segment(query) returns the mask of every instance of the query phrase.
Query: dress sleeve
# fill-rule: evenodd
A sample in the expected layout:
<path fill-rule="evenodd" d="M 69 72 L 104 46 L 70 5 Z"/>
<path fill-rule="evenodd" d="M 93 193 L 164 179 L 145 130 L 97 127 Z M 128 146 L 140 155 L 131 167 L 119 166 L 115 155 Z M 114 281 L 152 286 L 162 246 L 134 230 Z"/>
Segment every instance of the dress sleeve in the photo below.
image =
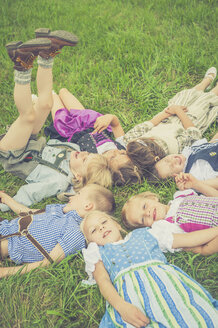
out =
<path fill-rule="evenodd" d="M 131 141 L 132 141 L 137 138 L 143 137 L 147 137 L 146 136 L 145 134 L 154 127 L 153 123 L 149 121 L 146 121 L 137 125 L 131 129 L 125 134 L 124 139 L 125 144 L 126 144 Z"/>
<path fill-rule="evenodd" d="M 89 244 L 87 248 L 83 248 L 82 251 L 85 263 L 85 270 L 88 275 L 88 280 L 84 281 L 83 282 L 83 283 L 91 285 L 96 283 L 93 277 L 93 273 L 95 269 L 95 264 L 102 260 L 100 254 L 98 245 L 95 243 L 93 242 Z"/>
<path fill-rule="evenodd" d="M 177 137 L 176 137 L 178 144 L 178 152 L 181 153 L 185 146 L 191 146 L 195 141 L 199 140 L 202 136 L 201 132 L 198 128 L 194 127 L 190 127 L 186 129 L 182 128 L 177 131 Z"/>
<path fill-rule="evenodd" d="M 149 231 L 157 240 L 160 248 L 163 252 L 165 252 L 169 251 L 173 253 L 176 251 L 181 251 L 181 249 L 174 249 L 172 248 L 173 240 L 173 234 L 176 233 L 184 233 L 184 232 L 178 225 L 164 220 L 161 220 L 154 223 Z"/>
<path fill-rule="evenodd" d="M 124 136 L 121 136 L 115 139 L 115 140 L 121 144 L 121 145 L 125 147 Z"/>

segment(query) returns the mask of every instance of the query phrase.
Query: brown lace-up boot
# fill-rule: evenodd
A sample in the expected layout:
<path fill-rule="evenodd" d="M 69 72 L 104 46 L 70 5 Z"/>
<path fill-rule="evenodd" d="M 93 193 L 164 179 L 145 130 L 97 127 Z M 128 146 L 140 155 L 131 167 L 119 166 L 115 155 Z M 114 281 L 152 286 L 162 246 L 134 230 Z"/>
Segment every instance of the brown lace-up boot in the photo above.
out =
<path fill-rule="evenodd" d="M 9 56 L 14 63 L 14 69 L 18 70 L 19 71 L 26 71 L 33 67 L 33 63 L 35 59 L 38 55 L 40 51 L 45 51 L 51 48 L 51 42 L 49 39 L 43 38 L 36 38 L 38 39 L 33 39 L 28 41 L 24 43 L 21 41 L 12 42 L 7 44 L 6 47 Z"/>
<path fill-rule="evenodd" d="M 60 50 L 65 46 L 75 46 L 78 42 L 78 37 L 73 34 L 69 32 L 63 30 L 51 31 L 47 28 L 40 28 L 36 30 L 35 31 L 36 38 L 47 38 L 51 40 L 51 46 L 49 50 L 41 51 L 40 51 L 39 55 L 43 58 L 48 59 L 49 57 L 53 57 L 60 53 Z"/>

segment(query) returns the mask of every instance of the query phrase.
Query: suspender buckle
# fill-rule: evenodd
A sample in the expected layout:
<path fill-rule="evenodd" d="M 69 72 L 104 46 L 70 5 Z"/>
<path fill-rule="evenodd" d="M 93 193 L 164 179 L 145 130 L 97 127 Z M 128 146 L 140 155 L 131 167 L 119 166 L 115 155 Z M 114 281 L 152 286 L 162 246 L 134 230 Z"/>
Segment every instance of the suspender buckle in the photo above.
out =
<path fill-rule="evenodd" d="M 29 230 L 25 229 L 21 231 L 20 230 L 20 234 L 23 236 L 27 236 L 28 235 L 28 231 Z"/>

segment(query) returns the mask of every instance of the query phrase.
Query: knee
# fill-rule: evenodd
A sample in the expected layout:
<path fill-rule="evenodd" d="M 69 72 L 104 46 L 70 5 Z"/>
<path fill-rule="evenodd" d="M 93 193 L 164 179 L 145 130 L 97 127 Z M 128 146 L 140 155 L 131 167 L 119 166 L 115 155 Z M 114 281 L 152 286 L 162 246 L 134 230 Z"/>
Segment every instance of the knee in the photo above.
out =
<path fill-rule="evenodd" d="M 24 115 L 20 115 L 20 120 L 24 122 L 29 124 L 30 125 L 34 125 L 34 124 L 36 120 L 36 114 L 34 110 L 33 110 L 31 111 L 30 111 Z"/>
<path fill-rule="evenodd" d="M 59 97 L 62 98 L 65 94 L 69 92 L 67 88 L 61 88 L 59 92 Z"/>
<path fill-rule="evenodd" d="M 43 112 L 47 111 L 50 112 L 52 108 L 53 104 L 53 97 L 45 97 L 47 98 L 43 98 L 39 99 L 39 105 L 40 111 L 45 111 Z"/>

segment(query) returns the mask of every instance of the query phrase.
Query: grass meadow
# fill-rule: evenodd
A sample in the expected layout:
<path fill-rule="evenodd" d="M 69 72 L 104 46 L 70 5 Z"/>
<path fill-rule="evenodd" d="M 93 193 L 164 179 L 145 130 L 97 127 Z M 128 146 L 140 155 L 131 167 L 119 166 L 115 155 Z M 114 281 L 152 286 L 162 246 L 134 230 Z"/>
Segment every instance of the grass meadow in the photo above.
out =
<path fill-rule="evenodd" d="M 218 65 L 217 28 L 218 7 L 215 0 L 65 0 L 18 0 L 2 0 L 0 11 L 1 15 L 0 34 L 0 133 L 4 133 L 7 125 L 11 124 L 18 115 L 13 100 L 13 66 L 4 47 L 7 42 L 17 40 L 25 41 L 34 37 L 34 29 L 41 27 L 48 27 L 53 30 L 62 29 L 74 32 L 81 40 L 76 48 L 64 48 L 60 56 L 56 57 L 53 71 L 54 75 L 54 90 L 58 92 L 61 87 L 67 87 L 86 107 L 105 113 L 111 112 L 117 115 L 126 131 L 138 123 L 149 119 L 165 107 L 168 100 L 180 90 L 192 87 L 200 81 L 208 67 Z M 24 275 L 18 275 L 0 280 L 0 328 L 54 327 L 97 328 L 104 311 L 105 303 L 96 286 L 86 288 L 80 283 L 86 276 L 82 255 L 78 254 L 67 258 L 59 264 L 33 271 Z M 190 253 L 181 252 L 175 255 L 167 255 L 169 262 L 177 265 L 208 289 L 214 297 L 218 297 L 217 278 L 217 255 L 204 257 Z M 176 189 L 174 182 L 163 183 L 156 188 L 145 182 L 140 185 L 113 189 L 118 206 L 115 215 L 120 220 L 120 210 L 128 197 L 141 191 L 150 190 L 160 193 L 162 201 L 167 202 L 171 199 Z M 4 172 L 0 165 L 0 189 L 14 195 L 24 181 Z M 216 121 L 204 135 L 209 138 L 218 130 Z M 45 204 L 58 202 L 57 198 L 49 198 L 34 207 L 43 208 Z M 35 77 L 37 64 L 33 70 L 33 80 L 32 91 L 36 93 Z M 15 217 L 11 211 L 0 215 L 8 219 Z M 0 265 L 11 265 L 11 262 L 5 262 Z"/>

